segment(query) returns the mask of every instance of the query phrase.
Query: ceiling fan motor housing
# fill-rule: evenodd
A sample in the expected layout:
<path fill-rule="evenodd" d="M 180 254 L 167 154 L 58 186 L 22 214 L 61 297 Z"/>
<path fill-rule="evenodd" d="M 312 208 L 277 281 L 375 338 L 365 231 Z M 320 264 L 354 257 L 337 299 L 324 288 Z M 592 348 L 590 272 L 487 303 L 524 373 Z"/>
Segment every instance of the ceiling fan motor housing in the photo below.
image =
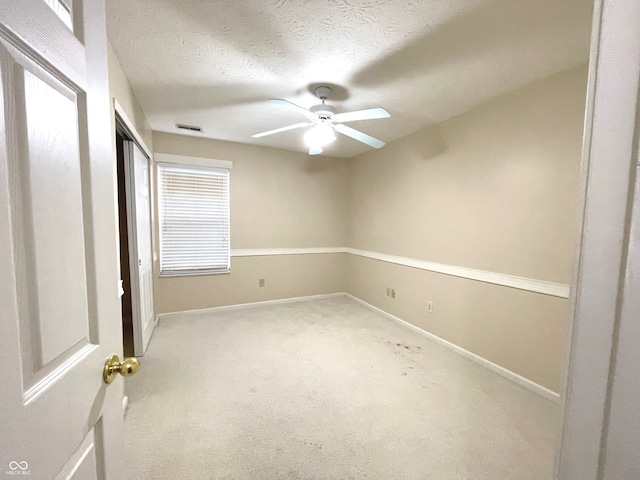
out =
<path fill-rule="evenodd" d="M 318 116 L 318 118 L 326 120 L 330 120 L 337 112 L 336 108 L 330 105 L 325 104 L 316 105 L 312 106 L 309 110 Z"/>

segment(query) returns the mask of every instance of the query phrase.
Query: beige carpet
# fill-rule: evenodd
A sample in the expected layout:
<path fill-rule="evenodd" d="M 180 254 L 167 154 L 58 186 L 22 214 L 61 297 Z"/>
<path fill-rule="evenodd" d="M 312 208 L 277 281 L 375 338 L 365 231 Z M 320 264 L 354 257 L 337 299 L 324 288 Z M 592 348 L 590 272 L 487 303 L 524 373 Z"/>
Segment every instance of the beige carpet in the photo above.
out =
<path fill-rule="evenodd" d="M 259 307 L 165 320 L 158 326 L 138 374 L 127 380 L 130 405 L 126 420 L 128 480 L 279 479 L 404 479 L 543 480 L 551 477 L 559 408 L 554 404 L 388 320 L 341 296 L 323 300 Z"/>

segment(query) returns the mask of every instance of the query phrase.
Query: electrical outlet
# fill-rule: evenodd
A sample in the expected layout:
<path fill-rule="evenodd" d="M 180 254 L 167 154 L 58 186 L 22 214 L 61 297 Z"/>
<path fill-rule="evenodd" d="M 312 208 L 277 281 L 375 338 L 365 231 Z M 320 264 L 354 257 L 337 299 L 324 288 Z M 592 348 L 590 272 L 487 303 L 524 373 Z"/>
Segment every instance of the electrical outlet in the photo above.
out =
<path fill-rule="evenodd" d="M 391 289 L 391 298 L 395 299 L 396 296 L 395 291 L 394 289 Z"/>
<path fill-rule="evenodd" d="M 428 301 L 427 304 L 427 313 L 431 314 L 432 312 L 433 314 L 433 301 Z"/>
<path fill-rule="evenodd" d="M 265 285 L 265 279 L 259 279 L 258 282 L 258 286 L 260 287 L 264 287 Z"/>
<path fill-rule="evenodd" d="M 390 288 L 387 288 L 386 291 L 386 295 L 389 296 L 390 296 Z"/>

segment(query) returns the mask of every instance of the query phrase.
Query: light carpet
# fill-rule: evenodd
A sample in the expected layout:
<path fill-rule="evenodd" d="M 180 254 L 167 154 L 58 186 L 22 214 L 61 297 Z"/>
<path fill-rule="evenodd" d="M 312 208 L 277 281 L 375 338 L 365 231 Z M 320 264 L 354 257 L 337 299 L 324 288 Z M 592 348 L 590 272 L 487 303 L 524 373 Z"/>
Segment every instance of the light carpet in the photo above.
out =
<path fill-rule="evenodd" d="M 125 419 L 128 480 L 225 479 L 337 479 L 538 480 L 551 479 L 559 406 L 341 296 L 320 300 L 264 306 L 204 314 L 190 314 L 160 322 L 137 375 L 127 380 L 130 406 Z"/>

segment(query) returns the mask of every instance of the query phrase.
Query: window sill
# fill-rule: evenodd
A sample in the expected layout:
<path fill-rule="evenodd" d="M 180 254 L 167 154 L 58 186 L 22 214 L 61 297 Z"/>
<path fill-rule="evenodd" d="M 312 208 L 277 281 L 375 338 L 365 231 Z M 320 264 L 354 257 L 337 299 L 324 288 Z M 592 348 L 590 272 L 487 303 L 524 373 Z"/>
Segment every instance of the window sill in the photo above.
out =
<path fill-rule="evenodd" d="M 199 276 L 222 275 L 226 275 L 231 273 L 229 269 L 225 271 L 195 271 L 175 272 L 169 273 L 165 272 L 161 272 L 159 275 L 160 278 L 185 277 L 183 276 Z"/>

